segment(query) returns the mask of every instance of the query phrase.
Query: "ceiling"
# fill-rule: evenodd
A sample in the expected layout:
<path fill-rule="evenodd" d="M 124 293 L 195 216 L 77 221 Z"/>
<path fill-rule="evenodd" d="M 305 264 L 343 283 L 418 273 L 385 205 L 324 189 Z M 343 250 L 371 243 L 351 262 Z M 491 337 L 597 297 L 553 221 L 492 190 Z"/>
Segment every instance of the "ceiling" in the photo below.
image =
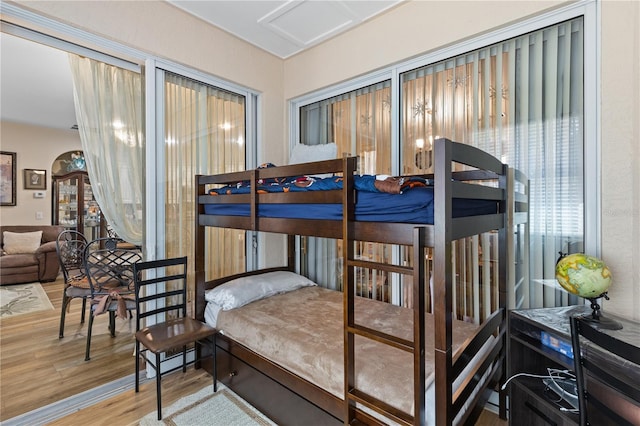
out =
<path fill-rule="evenodd" d="M 168 0 L 169 2 L 209 23 L 229 32 L 250 43 L 282 58 L 286 58 L 302 51 L 350 29 L 383 12 L 399 4 L 402 0 L 334 0 L 328 1 L 308 0 L 286 1 L 251 0 L 204 1 L 198 0 Z"/>
<path fill-rule="evenodd" d="M 301 0 L 281 1 L 259 0 L 215 0 L 211 1 L 197 0 L 166 0 L 171 4 L 262 49 L 284 59 L 338 35 L 399 4 L 404 0 Z M 0 36 L 0 119 L 10 121 L 61 129 L 69 129 L 76 124 L 71 76 L 66 52 L 3 33 Z"/>

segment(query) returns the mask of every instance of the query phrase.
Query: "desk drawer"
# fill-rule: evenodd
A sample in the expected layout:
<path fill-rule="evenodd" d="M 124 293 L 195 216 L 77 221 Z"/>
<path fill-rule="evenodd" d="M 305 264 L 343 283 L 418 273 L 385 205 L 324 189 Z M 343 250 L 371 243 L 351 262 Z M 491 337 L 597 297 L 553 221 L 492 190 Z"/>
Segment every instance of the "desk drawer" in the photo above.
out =
<path fill-rule="evenodd" d="M 556 426 L 573 425 L 577 424 L 577 416 L 561 411 L 559 407 L 548 401 L 542 396 L 536 395 L 531 393 L 516 380 L 512 385 L 510 404 L 509 420 L 511 425 L 518 426 Z"/>

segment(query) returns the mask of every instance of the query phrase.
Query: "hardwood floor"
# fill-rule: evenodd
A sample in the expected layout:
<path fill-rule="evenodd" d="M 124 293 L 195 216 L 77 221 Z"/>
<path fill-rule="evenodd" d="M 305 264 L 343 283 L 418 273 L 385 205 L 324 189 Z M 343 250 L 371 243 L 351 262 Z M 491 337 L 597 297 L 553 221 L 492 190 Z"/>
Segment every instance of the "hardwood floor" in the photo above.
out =
<path fill-rule="evenodd" d="M 82 410 L 51 423 L 47 426 L 65 426 L 81 424 L 102 425 L 106 426 L 117 425 L 137 425 L 139 419 L 156 409 L 155 404 L 155 393 L 154 384 L 150 382 L 140 389 L 138 394 L 131 390 L 97 404 L 88 409 Z M 179 373 L 173 373 L 163 378 L 163 407 L 167 407 L 183 395 L 191 394 L 211 384 L 211 376 L 201 371 L 189 371 L 185 374 Z M 501 419 L 495 414 L 485 410 L 477 421 L 476 426 L 506 426 L 507 422 Z M 302 420 L 300 425 L 305 424 Z"/>
<path fill-rule="evenodd" d="M 43 287 L 55 309 L 0 319 L 0 393 L 1 397 L 0 420 L 5 420 L 134 373 L 132 332 L 135 328 L 135 321 L 116 319 L 117 332 L 115 338 L 110 337 L 108 329 L 108 319 L 106 315 L 98 316 L 94 322 L 90 362 L 84 361 L 87 324 L 80 324 L 81 300 L 72 301 L 70 311 L 67 315 L 64 337 L 59 340 L 58 335 L 63 283 L 59 280 L 52 283 L 44 283 Z"/>
<path fill-rule="evenodd" d="M 62 281 L 42 284 L 53 304 L 54 310 L 0 319 L 0 422 L 114 381 L 134 373 L 133 352 L 134 348 L 133 333 L 136 322 L 118 319 L 116 338 L 111 338 L 107 328 L 108 319 L 105 315 L 95 318 L 93 330 L 91 360 L 84 362 L 87 324 L 80 325 L 80 313 L 81 303 L 78 299 L 71 303 L 71 311 L 67 314 L 64 339 L 57 338 L 62 297 Z M 131 388 L 88 407 L 49 423 L 57 426 L 82 424 L 101 425 L 123 425 L 136 424 L 140 418 L 156 409 L 155 380 L 150 380 L 142 384 L 139 394 L 134 392 L 132 379 Z M 211 376 L 202 370 L 195 370 L 191 367 L 185 375 L 178 371 L 163 377 L 162 386 L 163 407 L 167 407 L 180 398 L 193 393 L 211 383 Z M 500 426 L 508 424 L 486 409 L 477 424 L 483 426 Z"/>
<path fill-rule="evenodd" d="M 94 426 L 137 425 L 140 419 L 146 415 L 156 410 L 156 398 L 155 381 L 151 380 L 141 386 L 139 394 L 134 392 L 133 388 L 108 399 L 47 424 L 49 426 L 90 425 Z M 168 407 L 180 398 L 194 393 L 207 386 L 212 386 L 212 377 L 203 370 L 194 370 L 190 367 L 184 375 L 180 370 L 162 377 L 162 399 L 163 407 Z"/>
<path fill-rule="evenodd" d="M 487 410 L 484 410 L 476 423 L 476 426 L 504 426 L 508 425 L 508 421 L 500 419 L 498 415 L 494 413 Z"/>

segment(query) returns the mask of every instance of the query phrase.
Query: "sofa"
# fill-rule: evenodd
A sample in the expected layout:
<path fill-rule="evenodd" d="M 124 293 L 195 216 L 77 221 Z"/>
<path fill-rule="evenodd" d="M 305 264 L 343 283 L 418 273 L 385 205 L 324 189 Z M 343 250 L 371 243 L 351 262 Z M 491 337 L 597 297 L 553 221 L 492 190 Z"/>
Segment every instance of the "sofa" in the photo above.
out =
<path fill-rule="evenodd" d="M 54 281 L 57 277 L 60 269 L 56 248 L 56 238 L 64 228 L 60 226 L 0 226 L 0 285 L 35 282 L 47 282 Z"/>

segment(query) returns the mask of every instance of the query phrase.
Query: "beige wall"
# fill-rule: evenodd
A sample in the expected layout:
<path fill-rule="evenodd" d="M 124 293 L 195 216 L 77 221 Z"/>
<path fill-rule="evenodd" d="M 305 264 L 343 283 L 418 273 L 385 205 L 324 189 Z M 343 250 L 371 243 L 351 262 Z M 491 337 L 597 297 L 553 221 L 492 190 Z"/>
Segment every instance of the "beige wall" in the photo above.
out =
<path fill-rule="evenodd" d="M 607 0 L 602 3 L 602 59 L 601 64 L 602 80 L 602 117 L 600 125 L 602 152 L 602 184 L 602 257 L 611 268 L 614 282 L 610 291 L 611 300 L 605 304 L 606 309 L 640 320 L 640 27 L 640 1 L 615 1 Z"/>
<path fill-rule="evenodd" d="M 16 170 L 17 174 L 16 191 L 16 206 L 0 206 L 0 222 L 4 225 L 51 225 L 52 200 L 51 167 L 56 158 L 63 153 L 74 150 L 82 149 L 78 131 L 72 130 L 54 129 L 10 122 L 0 122 L 0 146 L 2 150 L 16 153 Z M 44 169 L 47 173 L 47 187 L 45 191 L 45 198 L 33 198 L 34 193 L 41 190 L 25 190 L 23 186 L 23 172 L 24 168 L 35 169 Z M 37 220 L 35 212 L 42 212 L 43 218 Z"/>
<path fill-rule="evenodd" d="M 261 150 L 258 161 L 283 162 L 286 157 L 286 100 L 354 77 L 500 27 L 565 3 L 556 1 L 477 1 L 412 1 L 395 8 L 360 27 L 310 50 L 283 61 L 227 34 L 190 17 L 172 6 L 162 2 L 81 1 L 29 2 L 23 3 L 35 11 L 94 33 L 252 88 L 262 93 Z M 605 1 L 601 3 L 602 15 L 601 108 L 602 169 L 593 173 L 602 173 L 602 256 L 612 269 L 614 278 L 610 301 L 604 308 L 640 320 L 640 164 L 638 142 L 640 138 L 640 40 L 637 23 L 640 19 L 640 1 Z"/>
<path fill-rule="evenodd" d="M 411 1 L 392 9 L 383 15 L 342 35 L 286 60 L 284 69 L 285 87 L 285 98 L 290 99 L 321 88 L 415 57 L 489 31 L 563 3 L 558 1 L 427 1 Z"/>

